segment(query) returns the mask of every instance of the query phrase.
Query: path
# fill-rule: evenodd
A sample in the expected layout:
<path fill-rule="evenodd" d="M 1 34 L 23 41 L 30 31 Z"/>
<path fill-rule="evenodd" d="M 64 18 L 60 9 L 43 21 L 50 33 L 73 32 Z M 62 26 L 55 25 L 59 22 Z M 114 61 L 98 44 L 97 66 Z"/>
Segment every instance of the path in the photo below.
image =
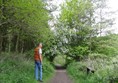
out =
<path fill-rule="evenodd" d="M 70 78 L 69 78 L 65 69 L 57 69 L 54 76 L 50 81 L 49 83 L 73 83 L 71 79 L 70 81 Z"/>

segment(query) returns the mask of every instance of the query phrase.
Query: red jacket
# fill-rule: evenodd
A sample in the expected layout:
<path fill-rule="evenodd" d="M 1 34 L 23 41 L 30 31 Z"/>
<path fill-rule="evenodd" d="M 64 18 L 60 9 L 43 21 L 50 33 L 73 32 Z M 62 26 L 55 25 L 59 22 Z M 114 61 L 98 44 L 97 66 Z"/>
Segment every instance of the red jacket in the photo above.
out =
<path fill-rule="evenodd" d="M 35 48 L 34 53 L 34 60 L 38 61 L 42 61 L 42 55 L 39 55 L 39 51 L 40 47 L 36 47 L 38 48 Z"/>

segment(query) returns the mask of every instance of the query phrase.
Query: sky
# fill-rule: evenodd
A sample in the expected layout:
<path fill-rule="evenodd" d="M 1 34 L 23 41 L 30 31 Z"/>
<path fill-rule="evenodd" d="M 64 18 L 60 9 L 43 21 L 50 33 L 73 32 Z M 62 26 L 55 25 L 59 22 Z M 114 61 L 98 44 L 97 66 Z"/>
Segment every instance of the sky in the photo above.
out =
<path fill-rule="evenodd" d="M 112 16 L 115 18 L 115 22 L 113 23 L 115 23 L 112 27 L 114 28 L 114 32 L 117 33 L 118 33 L 118 0 L 109 0 L 108 3 L 109 8 L 110 6 L 110 10 L 115 11 L 117 12 Z"/>
<path fill-rule="evenodd" d="M 108 0 L 107 3 L 108 8 L 109 7 L 108 11 L 116 11 L 116 13 L 113 13 L 112 17 L 116 18 L 115 19 L 114 24 L 111 29 L 113 30 L 113 32 L 118 34 L 118 0 Z M 66 0 L 51 0 L 54 5 L 55 3 L 58 7 L 58 10 L 60 9 L 60 4 L 61 4 Z M 60 12 L 59 11 L 54 11 L 56 12 L 53 12 L 53 14 L 55 17 L 59 15 Z"/>

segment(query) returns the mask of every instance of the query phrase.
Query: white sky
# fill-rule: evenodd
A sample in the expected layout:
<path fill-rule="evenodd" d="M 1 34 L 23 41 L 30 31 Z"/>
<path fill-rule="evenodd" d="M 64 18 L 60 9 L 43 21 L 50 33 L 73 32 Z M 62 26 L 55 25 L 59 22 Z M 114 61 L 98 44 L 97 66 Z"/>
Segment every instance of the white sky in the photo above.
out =
<path fill-rule="evenodd" d="M 113 16 L 115 17 L 115 24 L 113 26 L 115 34 L 116 33 L 118 33 L 118 4 L 118 0 L 109 0 L 108 5 L 110 8 L 111 6 L 110 10 L 113 11 L 117 11 Z"/>
<path fill-rule="evenodd" d="M 112 28 L 113 28 L 115 33 L 118 33 L 118 0 L 109 0 L 107 1 L 107 5 L 109 8 L 110 6 L 109 11 L 117 11 L 117 13 L 116 13 L 113 15 L 111 15 L 115 18 L 115 22 L 113 23 L 115 23 Z M 59 5 L 65 1 L 66 0 L 52 0 L 52 3 L 55 4 L 60 8 Z M 58 11 L 57 11 L 53 12 L 54 17 L 55 16 L 58 16 L 60 12 Z"/>

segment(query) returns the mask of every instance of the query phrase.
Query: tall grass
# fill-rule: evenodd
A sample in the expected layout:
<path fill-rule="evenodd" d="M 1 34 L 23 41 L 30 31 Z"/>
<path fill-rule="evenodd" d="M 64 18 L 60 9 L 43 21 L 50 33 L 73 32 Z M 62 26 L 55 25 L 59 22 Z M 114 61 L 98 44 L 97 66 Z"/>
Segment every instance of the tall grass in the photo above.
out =
<path fill-rule="evenodd" d="M 26 56 L 24 55 L 10 54 L 2 53 L 0 56 L 0 83 L 37 83 L 37 82 L 34 77 L 34 63 L 33 59 L 30 58 L 26 58 Z M 44 82 L 46 80 L 53 74 L 54 70 L 51 64 L 46 60 L 44 60 L 43 63 L 43 78 Z M 33 58 L 33 56 L 31 57 Z"/>
<path fill-rule="evenodd" d="M 99 62 L 100 63 L 95 63 L 95 62 L 94 60 L 95 66 L 97 66 L 94 73 L 91 73 L 91 71 L 88 75 L 87 72 L 87 68 L 86 61 L 76 62 L 74 62 L 68 65 L 67 70 L 67 71 L 72 78 L 74 79 L 75 83 L 118 83 L 118 58 L 117 56 L 113 58 L 112 58 L 110 62 L 109 63 L 104 60 L 105 62 L 101 62 L 101 63 Z M 105 65 L 103 66 L 101 66 L 102 63 Z M 87 63 L 89 63 L 88 61 Z"/>

